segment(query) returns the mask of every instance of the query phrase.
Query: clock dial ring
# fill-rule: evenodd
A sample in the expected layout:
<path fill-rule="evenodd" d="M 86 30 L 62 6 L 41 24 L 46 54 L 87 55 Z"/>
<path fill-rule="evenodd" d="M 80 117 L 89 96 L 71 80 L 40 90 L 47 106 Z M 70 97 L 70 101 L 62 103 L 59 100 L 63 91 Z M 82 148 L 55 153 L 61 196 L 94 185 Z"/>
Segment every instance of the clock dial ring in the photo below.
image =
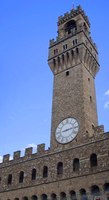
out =
<path fill-rule="evenodd" d="M 62 143 L 60 144 L 65 144 L 71 142 L 76 136 L 79 130 L 79 125 L 78 121 L 74 118 L 69 117 L 69 118 L 64 119 L 58 126 L 56 130 L 55 135 L 57 142 Z"/>

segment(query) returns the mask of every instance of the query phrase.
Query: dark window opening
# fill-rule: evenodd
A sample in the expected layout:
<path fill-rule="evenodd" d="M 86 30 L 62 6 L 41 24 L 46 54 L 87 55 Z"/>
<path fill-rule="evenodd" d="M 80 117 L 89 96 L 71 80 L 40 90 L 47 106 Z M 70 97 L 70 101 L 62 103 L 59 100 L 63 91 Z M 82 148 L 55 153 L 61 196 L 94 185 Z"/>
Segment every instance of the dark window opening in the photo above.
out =
<path fill-rule="evenodd" d="M 35 180 L 36 178 L 36 169 L 34 169 L 36 168 L 32 169 L 32 180 Z"/>
<path fill-rule="evenodd" d="M 109 192 L 109 183 L 105 183 L 104 186 L 104 190 L 105 192 Z"/>
<path fill-rule="evenodd" d="M 80 190 L 81 200 L 88 200 L 86 193 L 86 190 L 84 189 L 82 189 Z"/>
<path fill-rule="evenodd" d="M 74 191 L 70 191 L 70 199 L 72 200 L 76 200 L 77 199 L 76 196 L 76 192 Z"/>
<path fill-rule="evenodd" d="M 63 45 L 63 50 L 66 50 L 67 48 L 67 44 Z"/>
<path fill-rule="evenodd" d="M 44 166 L 43 171 L 43 178 L 49 177 L 48 176 L 48 167 L 46 166 Z"/>
<path fill-rule="evenodd" d="M 57 54 L 58 53 L 58 49 L 55 49 L 54 52 L 54 54 Z"/>
<path fill-rule="evenodd" d="M 65 33 L 66 31 L 69 35 L 71 33 L 74 28 L 76 30 L 77 29 L 76 26 L 76 22 L 74 20 L 70 20 L 72 21 L 67 22 L 65 26 Z"/>
<path fill-rule="evenodd" d="M 97 166 L 97 155 L 96 154 L 92 154 L 90 157 L 90 166 L 93 167 Z"/>
<path fill-rule="evenodd" d="M 80 166 L 79 159 L 77 158 L 75 158 L 73 162 L 73 171 L 79 171 Z"/>
<path fill-rule="evenodd" d="M 59 162 L 57 166 L 57 173 L 58 175 L 63 174 L 63 163 L 61 162 Z"/>
<path fill-rule="evenodd" d="M 56 194 L 53 193 L 51 196 L 51 200 L 57 200 L 57 198 Z"/>
<path fill-rule="evenodd" d="M 23 197 L 23 200 L 28 200 L 28 197 Z"/>
<path fill-rule="evenodd" d="M 12 184 L 12 174 L 9 174 L 8 177 L 7 184 L 10 185 Z"/>
<path fill-rule="evenodd" d="M 66 195 L 66 193 L 62 192 L 61 192 L 60 196 L 60 200 L 67 200 Z"/>
<path fill-rule="evenodd" d="M 38 199 L 36 195 L 33 195 L 31 198 L 31 200 L 37 200 Z"/>
<path fill-rule="evenodd" d="M 79 54 L 79 50 L 80 49 L 76 48 L 76 53 Z"/>
<path fill-rule="evenodd" d="M 46 194 L 42 194 L 41 199 L 42 200 L 47 200 L 47 195 Z"/>
<path fill-rule="evenodd" d="M 90 96 L 90 101 L 92 104 L 92 96 Z"/>
<path fill-rule="evenodd" d="M 24 177 L 24 173 L 25 172 L 21 171 L 19 177 L 19 183 L 23 183 Z M 24 198 L 24 200 L 25 200 L 25 199 Z"/>
<path fill-rule="evenodd" d="M 66 71 L 66 76 L 69 76 L 69 71 Z"/>
<path fill-rule="evenodd" d="M 99 187 L 95 185 L 91 187 L 91 193 L 94 194 L 99 194 L 100 192 Z"/>

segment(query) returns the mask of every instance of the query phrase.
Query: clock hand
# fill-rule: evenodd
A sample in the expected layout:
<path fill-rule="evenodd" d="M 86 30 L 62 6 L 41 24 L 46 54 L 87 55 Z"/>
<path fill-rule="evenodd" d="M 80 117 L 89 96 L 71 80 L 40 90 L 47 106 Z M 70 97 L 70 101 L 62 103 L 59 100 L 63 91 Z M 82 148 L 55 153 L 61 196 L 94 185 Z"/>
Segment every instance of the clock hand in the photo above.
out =
<path fill-rule="evenodd" d="M 61 132 L 65 132 L 71 130 L 73 128 L 68 128 L 70 129 L 66 129 L 63 131 Z"/>

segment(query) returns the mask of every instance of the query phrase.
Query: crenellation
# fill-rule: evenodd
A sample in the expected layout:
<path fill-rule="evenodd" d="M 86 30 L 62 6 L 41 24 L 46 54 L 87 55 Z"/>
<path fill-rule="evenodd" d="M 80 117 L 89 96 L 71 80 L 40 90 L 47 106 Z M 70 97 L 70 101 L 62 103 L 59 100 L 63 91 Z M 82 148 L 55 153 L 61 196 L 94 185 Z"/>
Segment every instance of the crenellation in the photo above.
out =
<path fill-rule="evenodd" d="M 45 144 L 44 143 L 37 146 L 37 153 L 39 154 L 43 154 L 45 151 Z"/>
<path fill-rule="evenodd" d="M 9 162 L 10 158 L 10 154 L 7 154 L 3 156 L 3 163 L 5 163 Z"/>
<path fill-rule="evenodd" d="M 25 156 L 27 157 L 31 157 L 32 156 L 33 148 L 31 147 L 27 148 L 25 150 Z"/>
<path fill-rule="evenodd" d="M 18 151 L 14 152 L 13 156 L 13 160 L 18 160 L 19 159 L 21 155 L 21 151 Z"/>

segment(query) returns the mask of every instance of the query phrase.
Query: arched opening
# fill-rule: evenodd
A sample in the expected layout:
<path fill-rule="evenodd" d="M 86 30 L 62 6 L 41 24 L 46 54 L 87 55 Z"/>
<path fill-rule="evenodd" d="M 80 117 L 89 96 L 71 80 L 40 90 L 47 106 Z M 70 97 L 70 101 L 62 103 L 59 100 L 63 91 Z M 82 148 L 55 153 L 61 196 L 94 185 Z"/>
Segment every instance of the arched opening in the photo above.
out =
<path fill-rule="evenodd" d="M 36 195 L 33 195 L 31 198 L 31 200 L 37 200 L 38 199 Z"/>
<path fill-rule="evenodd" d="M 24 172 L 22 170 L 19 175 L 19 183 L 23 183 L 24 179 Z M 24 198 L 24 200 L 25 200 L 25 199 Z"/>
<path fill-rule="evenodd" d="M 12 184 L 12 174 L 9 174 L 8 177 L 7 184 L 10 185 Z"/>
<path fill-rule="evenodd" d="M 14 200 L 19 200 L 19 198 L 15 198 Z"/>
<path fill-rule="evenodd" d="M 77 23 L 73 20 L 70 20 L 70 21 L 66 23 L 65 28 L 65 33 L 66 31 L 69 35 L 71 33 L 74 28 L 76 30 L 77 29 L 76 24 Z"/>
<path fill-rule="evenodd" d="M 36 168 L 32 169 L 32 175 L 31 179 L 34 180 L 36 179 L 36 169 L 34 169 Z"/>
<path fill-rule="evenodd" d="M 65 192 L 61 192 L 60 195 L 60 200 L 67 200 L 66 195 L 66 193 Z"/>
<path fill-rule="evenodd" d="M 28 200 L 28 197 L 23 197 L 22 200 Z"/>
<path fill-rule="evenodd" d="M 73 200 L 77 200 L 76 196 L 76 192 L 74 191 L 70 191 L 70 199 Z"/>
<path fill-rule="evenodd" d="M 75 158 L 73 162 L 73 171 L 79 171 L 80 165 L 79 159 L 77 158 Z"/>
<path fill-rule="evenodd" d="M 93 153 L 92 155 L 91 153 L 90 160 L 90 166 L 93 167 L 97 166 L 97 155 Z"/>
<path fill-rule="evenodd" d="M 57 165 L 57 175 L 63 174 L 63 163 L 61 162 L 60 161 Z"/>
<path fill-rule="evenodd" d="M 48 176 L 48 168 L 49 167 L 45 166 L 43 168 L 43 178 L 49 177 Z"/>
<path fill-rule="evenodd" d="M 104 190 L 105 192 L 109 192 L 109 183 L 105 183 L 104 186 Z"/>
<path fill-rule="evenodd" d="M 42 194 L 41 196 L 41 200 L 47 200 L 47 195 L 46 194 Z"/>
<path fill-rule="evenodd" d="M 87 197 L 86 190 L 82 188 L 80 191 L 81 200 L 87 200 L 88 198 Z"/>
<path fill-rule="evenodd" d="M 57 200 L 57 197 L 55 193 L 52 193 L 51 196 L 51 200 Z"/>
<path fill-rule="evenodd" d="M 100 194 L 100 191 L 98 186 L 97 185 L 93 185 L 91 188 L 91 193 L 94 195 L 96 195 Z"/>

